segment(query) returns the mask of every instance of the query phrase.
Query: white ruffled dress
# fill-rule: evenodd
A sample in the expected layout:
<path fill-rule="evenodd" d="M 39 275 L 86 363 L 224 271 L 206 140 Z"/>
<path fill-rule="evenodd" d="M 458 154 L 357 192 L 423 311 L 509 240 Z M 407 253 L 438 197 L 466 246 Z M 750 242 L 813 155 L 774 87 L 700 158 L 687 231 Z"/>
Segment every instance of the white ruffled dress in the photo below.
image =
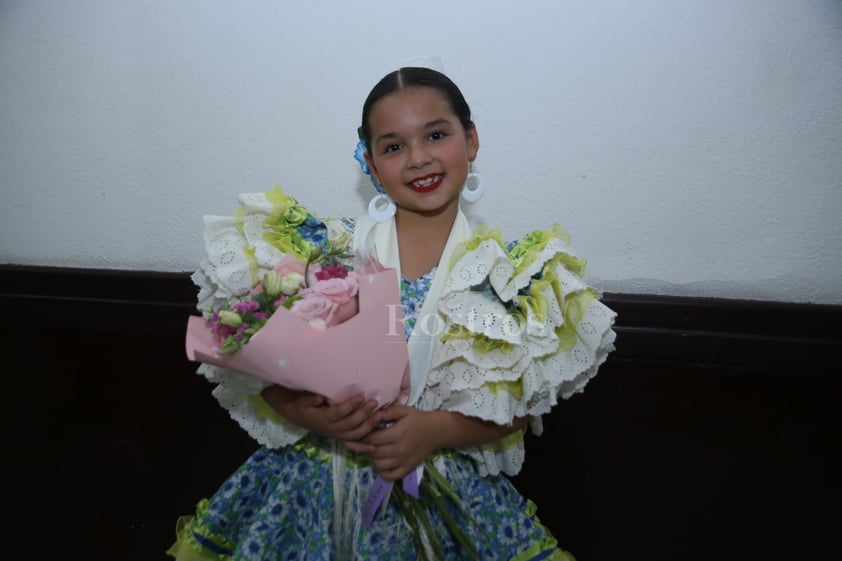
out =
<path fill-rule="evenodd" d="M 541 434 L 541 419 L 558 401 L 581 390 L 613 349 L 615 314 L 598 300 L 598 293 L 583 282 L 584 262 L 575 256 L 559 228 L 534 232 L 515 245 L 502 242 L 500 232 L 471 228 L 460 211 L 439 265 L 425 286 L 427 294 L 418 294 L 418 284 L 401 283 L 406 321 L 413 323 L 409 340 L 411 385 L 410 404 L 425 410 L 449 410 L 508 426 L 517 417 L 531 416 L 530 431 Z M 200 500 L 196 514 L 179 521 L 178 540 L 168 552 L 178 560 L 413 559 L 420 558 L 408 522 L 388 500 L 368 529 L 361 524 L 361 510 L 375 475 L 366 458 L 291 423 L 269 408 L 258 394 L 268 383 L 247 375 L 204 364 L 197 370 L 216 386 L 212 393 L 235 421 L 262 446 L 208 499 Z M 517 432 L 498 442 L 438 453 L 432 462 L 454 489 L 473 521 L 454 507 L 451 513 L 483 558 L 522 561 L 570 559 L 536 517 L 534 504 L 520 495 L 505 476 L 517 474 L 524 461 L 523 432 Z M 239 195 L 240 209 L 233 217 L 205 217 L 206 256 L 192 280 L 200 287 L 199 309 L 206 310 L 243 295 L 285 255 L 271 226 L 288 214 L 300 214 L 301 208 L 278 190 Z M 308 243 L 318 245 L 341 234 L 352 235 L 356 249 L 373 250 L 384 265 L 400 270 L 394 222 L 375 224 L 366 216 L 355 220 L 318 220 L 310 213 L 297 229 Z M 466 552 L 454 541 L 438 511 L 429 507 L 429 521 L 447 559 L 468 559 Z"/>

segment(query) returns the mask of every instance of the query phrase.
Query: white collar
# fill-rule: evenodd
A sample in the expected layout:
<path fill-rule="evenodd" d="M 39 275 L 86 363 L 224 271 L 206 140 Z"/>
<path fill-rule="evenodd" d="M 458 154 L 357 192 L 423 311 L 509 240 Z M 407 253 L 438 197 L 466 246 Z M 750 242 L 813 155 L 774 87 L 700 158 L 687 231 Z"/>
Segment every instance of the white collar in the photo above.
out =
<path fill-rule="evenodd" d="M 471 227 L 461 208 L 457 214 L 446 244 L 439 261 L 436 272 L 418 317 L 418 321 L 408 342 L 410 371 L 410 393 L 408 404 L 414 406 L 424 389 L 434 354 L 439 346 L 444 327 L 444 320 L 438 309 L 438 301 L 449 275 L 449 260 L 457 245 L 467 240 L 471 233 Z M 399 251 L 394 217 L 386 222 L 376 223 L 366 214 L 356 220 L 354 246 L 357 251 L 374 250 L 374 254 L 385 267 L 395 269 L 399 282 L 401 277 Z"/>

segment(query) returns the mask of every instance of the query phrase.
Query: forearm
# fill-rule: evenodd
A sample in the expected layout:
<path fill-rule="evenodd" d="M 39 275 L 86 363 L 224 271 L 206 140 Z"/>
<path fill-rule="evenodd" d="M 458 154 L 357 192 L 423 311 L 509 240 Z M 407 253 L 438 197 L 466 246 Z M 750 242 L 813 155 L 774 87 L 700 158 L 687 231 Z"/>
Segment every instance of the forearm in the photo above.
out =
<path fill-rule="evenodd" d="M 511 425 L 500 425 L 492 422 L 450 411 L 439 410 L 427 412 L 430 416 L 431 432 L 435 436 L 438 449 L 459 448 L 484 444 L 496 441 L 524 428 L 529 421 L 529 417 L 516 418 Z"/>
<path fill-rule="evenodd" d="M 362 443 L 375 446 L 372 456 L 375 469 L 383 476 L 391 480 L 398 479 L 422 463 L 429 455 L 441 450 L 452 449 L 466 449 L 500 440 L 524 427 L 528 418 L 517 418 L 509 425 L 500 425 L 451 411 L 441 410 L 427 411 L 404 405 L 394 405 L 383 409 L 373 417 L 384 427 L 369 434 Z"/>
<path fill-rule="evenodd" d="M 296 419 L 295 400 L 296 396 L 300 393 L 279 385 L 273 385 L 265 388 L 261 391 L 261 395 L 268 405 L 285 418 L 290 421 L 301 426 L 300 418 Z"/>
<path fill-rule="evenodd" d="M 372 415 L 377 405 L 376 399 L 366 399 L 361 395 L 354 396 L 342 402 L 329 404 L 325 397 L 304 391 L 297 391 L 281 386 L 270 386 L 261 392 L 264 399 L 270 406 L 291 422 L 306 429 L 337 440 L 358 440 L 369 434 L 378 424 Z"/>

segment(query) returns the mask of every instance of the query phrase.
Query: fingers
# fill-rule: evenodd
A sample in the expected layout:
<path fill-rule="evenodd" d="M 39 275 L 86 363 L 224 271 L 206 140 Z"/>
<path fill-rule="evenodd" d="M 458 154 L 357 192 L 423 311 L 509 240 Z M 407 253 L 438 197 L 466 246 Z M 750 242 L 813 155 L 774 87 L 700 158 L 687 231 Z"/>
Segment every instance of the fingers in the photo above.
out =
<path fill-rule="evenodd" d="M 387 423 L 396 421 L 412 413 L 414 408 L 402 405 L 391 405 L 384 408 L 377 413 L 378 420 L 382 423 Z"/>
<path fill-rule="evenodd" d="M 377 401 L 373 399 L 367 400 L 361 399 L 357 400 L 343 402 L 339 404 L 328 406 L 326 413 L 332 423 L 341 423 L 353 427 L 358 426 L 368 419 L 372 418 L 373 413 L 377 406 Z"/>
<path fill-rule="evenodd" d="M 402 478 L 418 467 L 408 464 L 397 463 L 392 460 L 387 461 L 373 461 L 373 465 L 377 473 L 387 480 L 397 480 Z"/>
<path fill-rule="evenodd" d="M 368 454 L 370 454 L 374 452 L 376 448 L 374 445 L 363 442 L 356 440 L 344 440 L 343 442 L 348 449 L 354 452 Z"/>
<path fill-rule="evenodd" d="M 307 392 L 300 392 L 296 399 L 299 424 L 328 437 L 350 443 L 349 448 L 354 451 L 370 454 L 376 449 L 375 445 L 370 442 L 360 442 L 380 425 L 379 417 L 375 413 L 379 403 L 374 399 L 367 399 L 362 395 L 358 395 L 337 403 L 329 404 L 325 397 Z"/>
<path fill-rule="evenodd" d="M 377 401 L 372 399 L 366 400 L 361 397 L 357 397 L 332 405 L 310 408 L 308 414 L 314 425 L 318 427 L 318 432 L 330 437 L 345 441 L 359 441 L 375 428 L 376 420 L 373 413 L 377 406 Z M 366 444 L 365 450 L 368 452 L 370 444 Z"/>
<path fill-rule="evenodd" d="M 295 394 L 295 399 L 299 406 L 300 407 L 320 407 L 325 403 L 326 399 L 321 395 L 306 391 L 297 391 Z"/>
<path fill-rule="evenodd" d="M 345 401 L 326 406 L 326 413 L 331 422 L 335 422 L 350 416 L 361 411 L 367 411 L 366 416 L 370 416 L 373 412 L 377 405 L 376 399 L 366 400 L 365 397 L 360 395 L 347 399 Z"/>

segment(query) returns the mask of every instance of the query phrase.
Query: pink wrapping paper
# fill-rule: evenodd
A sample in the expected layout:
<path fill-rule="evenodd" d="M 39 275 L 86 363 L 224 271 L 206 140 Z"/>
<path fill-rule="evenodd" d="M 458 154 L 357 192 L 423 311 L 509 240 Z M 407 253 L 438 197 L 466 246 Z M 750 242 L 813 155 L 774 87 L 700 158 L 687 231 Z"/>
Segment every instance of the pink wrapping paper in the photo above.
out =
<path fill-rule="evenodd" d="M 326 330 L 316 330 L 295 314 L 284 308 L 279 308 L 249 342 L 233 354 L 219 354 L 219 343 L 202 316 L 189 317 L 185 344 L 187 356 L 191 361 L 207 363 L 242 372 L 296 390 L 304 390 L 325 396 L 331 402 L 338 402 L 361 393 L 378 401 L 379 406 L 406 400 L 409 391 L 408 354 L 395 269 L 386 269 L 376 273 L 360 275 L 358 296 L 359 310 L 355 316 Z"/>

